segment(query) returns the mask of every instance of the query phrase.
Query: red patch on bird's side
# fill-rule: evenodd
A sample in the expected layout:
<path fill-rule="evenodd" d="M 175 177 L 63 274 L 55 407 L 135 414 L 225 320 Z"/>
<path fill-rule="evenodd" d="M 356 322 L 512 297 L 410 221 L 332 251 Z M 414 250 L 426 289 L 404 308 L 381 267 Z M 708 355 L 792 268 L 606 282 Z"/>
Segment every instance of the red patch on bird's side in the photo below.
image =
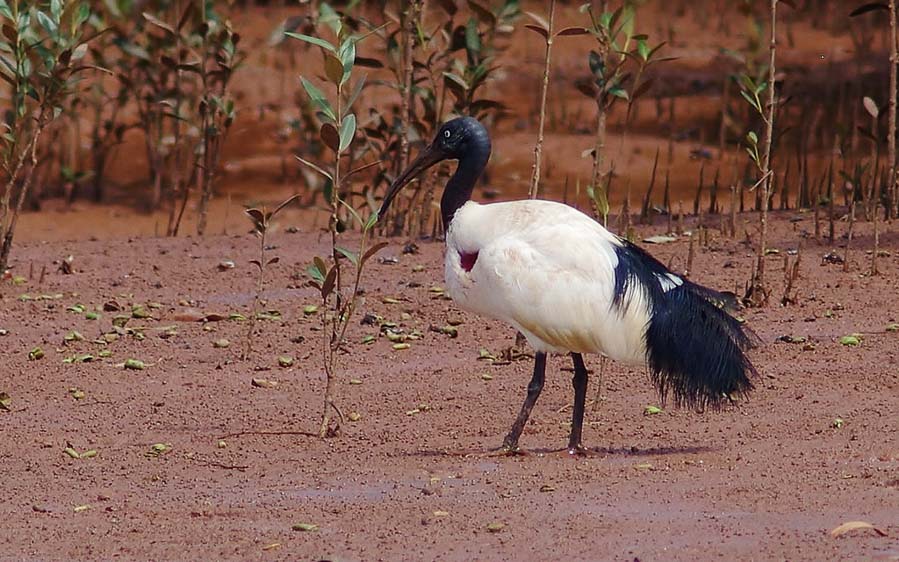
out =
<path fill-rule="evenodd" d="M 479 252 L 476 251 L 472 253 L 464 252 L 460 252 L 461 267 L 467 272 L 470 272 L 474 266 L 478 258 Z"/>

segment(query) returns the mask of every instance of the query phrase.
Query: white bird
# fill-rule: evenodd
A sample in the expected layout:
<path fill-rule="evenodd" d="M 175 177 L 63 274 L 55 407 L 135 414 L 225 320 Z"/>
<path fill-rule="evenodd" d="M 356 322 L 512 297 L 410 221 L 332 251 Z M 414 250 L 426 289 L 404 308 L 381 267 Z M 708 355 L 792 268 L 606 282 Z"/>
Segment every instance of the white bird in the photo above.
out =
<path fill-rule="evenodd" d="M 648 365 L 652 380 L 663 398 L 670 392 L 679 405 L 716 406 L 733 396 L 744 394 L 753 388 L 749 376 L 756 372 L 745 352 L 754 345 L 752 334 L 719 306 L 725 296 L 675 275 L 644 250 L 611 233 L 593 219 L 568 205 L 544 200 L 511 201 L 481 205 L 470 200 L 474 186 L 489 160 L 491 145 L 487 131 L 475 118 L 461 117 L 443 124 L 435 139 L 389 187 L 378 214 L 382 218 L 398 191 L 424 170 L 445 159 L 458 159 L 457 169 L 446 185 L 440 204 L 446 232 L 445 275 L 447 293 L 463 309 L 508 323 L 523 334 L 535 351 L 535 367 L 521 411 L 502 445 L 505 452 L 518 452 L 518 440 L 543 387 L 547 352 L 569 353 L 573 359 L 575 400 L 568 449 L 572 455 L 586 452 L 581 442 L 588 373 L 581 354 L 597 353 L 619 361 Z"/>

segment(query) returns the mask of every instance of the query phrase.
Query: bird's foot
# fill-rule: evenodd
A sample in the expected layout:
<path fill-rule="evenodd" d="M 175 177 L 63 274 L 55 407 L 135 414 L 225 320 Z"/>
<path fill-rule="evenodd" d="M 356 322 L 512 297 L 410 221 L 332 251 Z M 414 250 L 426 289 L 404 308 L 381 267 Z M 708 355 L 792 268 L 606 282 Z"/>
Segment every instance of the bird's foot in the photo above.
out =
<path fill-rule="evenodd" d="M 524 456 L 528 454 L 525 450 L 521 449 L 517 444 L 509 444 L 505 443 L 500 447 L 492 450 L 488 455 L 496 457 L 501 456 L 511 457 L 520 456 Z"/>
<path fill-rule="evenodd" d="M 568 455 L 572 457 L 586 457 L 593 456 L 596 454 L 579 443 L 573 446 L 569 446 L 567 450 Z"/>

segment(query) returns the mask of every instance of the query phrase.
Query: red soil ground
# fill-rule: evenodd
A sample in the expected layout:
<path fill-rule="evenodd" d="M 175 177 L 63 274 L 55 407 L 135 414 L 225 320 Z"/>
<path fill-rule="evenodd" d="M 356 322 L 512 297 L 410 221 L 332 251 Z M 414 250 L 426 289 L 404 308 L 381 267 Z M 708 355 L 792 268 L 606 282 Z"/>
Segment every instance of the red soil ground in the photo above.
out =
<path fill-rule="evenodd" d="M 293 211 L 280 222 L 301 227 L 298 233 L 277 232 L 270 241 L 281 260 L 270 272 L 265 300 L 282 318 L 259 323 L 250 360 L 239 360 L 248 325 L 238 321 L 196 322 L 201 314 L 249 313 L 255 280 L 250 264 L 258 241 L 248 234 L 176 239 L 139 238 L 110 241 L 23 242 L 16 248 L 13 272 L 28 279 L 23 285 L 0 284 L 1 391 L 10 394 L 9 411 L 0 411 L 0 468 L 6 500 L 0 506 L 0 558 L 20 560 L 122 559 L 346 560 L 449 559 L 693 560 L 698 559 L 899 559 L 899 334 L 884 329 L 898 320 L 899 241 L 894 233 L 884 235 L 880 276 L 869 276 L 866 231 L 853 242 L 850 273 L 821 260 L 831 248 L 808 239 L 804 243 L 797 304 L 742 311 L 764 343 L 752 356 L 761 374 L 750 400 L 714 413 L 668 409 L 644 416 L 646 405 L 659 405 L 644 372 L 609 362 L 601 383 L 592 377 L 585 442 L 597 454 L 576 460 L 564 453 L 571 398 L 567 357 L 551 357 L 548 386 L 521 441 L 533 454 L 514 458 L 492 456 L 520 405 L 532 366 L 526 360 L 498 366 L 478 359 L 481 347 L 496 353 L 513 343 L 510 328 L 463 313 L 430 289 L 442 282 L 442 245 L 424 242 L 417 255 L 403 255 L 400 239 L 380 253 L 398 263 L 373 263 L 365 277 L 366 299 L 348 335 L 350 353 L 341 358 L 340 406 L 362 417 L 343 425 L 340 437 L 323 440 L 302 433 L 316 431 L 323 387 L 317 315 L 304 315 L 302 306 L 316 302 L 300 273 L 326 241 Z M 697 249 L 693 278 L 725 290 L 749 278 L 752 251 L 740 242 L 713 236 L 708 249 Z M 92 320 L 66 309 L 79 303 L 94 311 L 112 300 L 129 312 L 133 304 L 158 303 L 149 319 L 130 319 L 128 327 L 143 327 L 143 341 L 127 335 L 106 346 L 91 342 L 112 329 L 113 311 Z M 771 244 L 782 252 L 769 258 L 775 301 L 780 297 L 782 256 L 812 227 L 810 214 L 778 216 Z M 381 315 L 423 335 L 406 351 L 394 351 L 384 336 L 367 346 L 359 342 L 378 329 L 357 322 L 365 312 Z M 685 239 L 650 249 L 682 270 L 689 247 Z M 885 534 L 860 529 L 835 539 L 829 531 L 853 519 L 870 522 Z M 451 318 L 463 320 L 456 339 L 429 330 Z M 79 452 L 95 449 L 97 457 L 72 459 L 63 452 L 69 445 Z M 75 274 L 59 273 L 57 261 L 72 254 Z M 863 333 L 859 347 L 840 345 L 841 335 Z M 141 372 L 121 368 L 127 357 L 147 363 Z M 66 364 L 64 359 L 89 352 L 96 361 Z M 41 346 L 47 356 L 29 362 L 28 351 Z M 278 382 L 274 388 L 254 387 L 254 377 Z M 808 338 L 804 344 L 779 342 L 783 335 Z M 293 367 L 278 367 L 281 354 L 296 358 Z M 317 524 L 316 531 L 291 530 L 299 523 Z M 227 258 L 237 266 L 224 272 L 216 267 Z M 22 300 L 22 295 L 50 295 L 52 300 Z M 63 341 L 75 329 L 86 341 Z M 225 338 L 231 346 L 217 349 L 212 342 Z M 154 443 L 171 447 L 154 456 Z M 641 236 L 664 230 L 641 228 Z"/>

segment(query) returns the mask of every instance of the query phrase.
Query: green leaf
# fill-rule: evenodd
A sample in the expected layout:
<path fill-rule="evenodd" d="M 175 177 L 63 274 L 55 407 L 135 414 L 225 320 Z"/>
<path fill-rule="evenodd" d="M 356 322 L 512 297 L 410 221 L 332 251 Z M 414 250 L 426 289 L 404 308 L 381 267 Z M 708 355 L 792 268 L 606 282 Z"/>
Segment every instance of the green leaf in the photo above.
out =
<path fill-rule="evenodd" d="M 755 98 L 750 95 L 747 91 L 741 90 L 741 94 L 744 98 L 758 113 L 762 114 L 762 109 L 760 105 Z"/>
<path fill-rule="evenodd" d="M 285 32 L 286 36 L 303 41 L 318 46 L 336 54 L 336 48 L 329 42 L 319 38 L 293 32 Z"/>
<path fill-rule="evenodd" d="M 348 80 L 355 62 L 356 53 L 355 40 L 354 38 L 348 38 L 342 43 L 338 52 L 338 55 L 343 66 L 343 77 L 341 81 L 341 85 Z"/>
<path fill-rule="evenodd" d="M 758 137 L 754 131 L 749 131 L 747 134 L 747 140 L 753 145 L 757 145 L 758 141 Z"/>
<path fill-rule="evenodd" d="M 335 121 L 337 120 L 334 112 L 330 104 L 323 93 L 314 85 L 303 77 L 300 77 L 301 83 L 313 103 L 319 107 L 328 117 Z"/>
<path fill-rule="evenodd" d="M 58 27 L 56 23 L 45 13 L 41 11 L 37 11 L 37 17 L 38 21 L 44 29 L 46 29 L 49 34 L 54 35 L 57 33 Z"/>
<path fill-rule="evenodd" d="M 334 249 L 339 253 L 348 259 L 354 266 L 358 266 L 359 261 L 358 259 L 358 255 L 346 248 L 338 246 L 335 246 Z"/>
<path fill-rule="evenodd" d="M 356 120 L 355 115 L 351 113 L 352 114 L 348 114 L 342 123 L 339 136 L 339 152 L 343 152 L 350 144 L 354 137 L 356 129 Z"/>

